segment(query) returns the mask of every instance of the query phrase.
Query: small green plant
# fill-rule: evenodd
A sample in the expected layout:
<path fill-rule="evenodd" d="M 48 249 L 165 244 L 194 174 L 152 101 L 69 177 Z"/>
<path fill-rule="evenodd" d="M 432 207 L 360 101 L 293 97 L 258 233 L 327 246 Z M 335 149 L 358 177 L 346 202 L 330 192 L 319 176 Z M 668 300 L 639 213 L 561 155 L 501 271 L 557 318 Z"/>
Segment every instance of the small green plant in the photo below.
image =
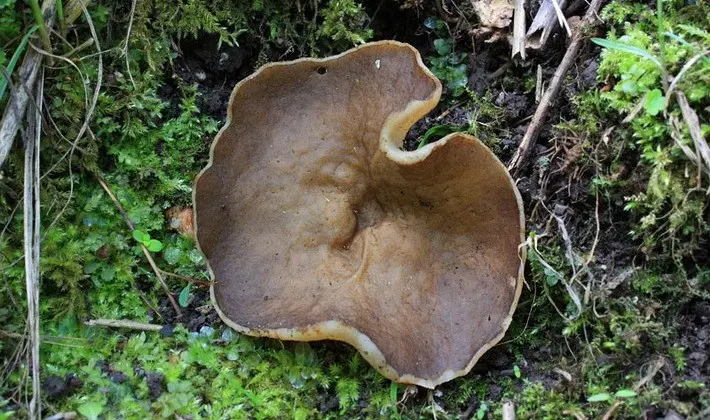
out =
<path fill-rule="evenodd" d="M 489 407 L 486 403 L 481 403 L 475 413 L 475 418 L 479 420 L 480 420 L 484 419 Z"/>
<path fill-rule="evenodd" d="M 178 302 L 180 306 L 184 308 L 187 307 L 191 296 L 191 291 L 192 285 L 193 284 L 189 283 L 182 289 L 179 295 Z"/>
<path fill-rule="evenodd" d="M 617 399 L 626 399 L 633 398 L 637 396 L 637 392 L 633 390 L 629 389 L 621 389 L 612 395 L 606 392 L 602 392 L 591 395 L 587 398 L 587 401 L 592 403 L 601 402 L 612 402 Z"/>
<path fill-rule="evenodd" d="M 690 130 L 700 130 L 705 136 L 710 128 L 706 123 L 694 128 L 688 125 L 686 112 L 682 113 L 676 98 L 680 91 L 686 98 L 689 108 L 701 109 L 710 92 L 710 60 L 706 57 L 702 45 L 707 45 L 710 35 L 701 25 L 694 26 L 692 21 L 676 21 L 677 14 L 664 14 L 664 2 L 659 1 L 657 10 L 643 9 L 636 17 L 638 24 L 625 23 L 621 37 L 611 33 L 608 39 L 593 38 L 594 43 L 605 47 L 599 69 L 599 78 L 614 81 L 613 89 L 601 94 L 602 107 L 625 116 L 630 127 L 620 129 L 614 134 L 622 140 L 632 139 L 631 147 L 640 153 L 640 170 L 645 172 L 648 180 L 644 190 L 624 195 L 627 202 L 625 209 L 636 215 L 638 222 L 631 234 L 644 240 L 644 249 L 649 253 L 660 247 L 678 258 L 694 253 L 710 239 L 710 225 L 707 221 L 710 200 L 701 186 L 710 180 L 710 169 L 703 170 L 704 162 L 689 151 L 695 148 Z M 612 2 L 602 13 L 616 21 L 640 10 Z M 625 184 L 609 184 L 611 188 Z"/>
<path fill-rule="evenodd" d="M 431 142 L 435 137 L 440 138 L 452 133 L 458 131 L 457 128 L 449 125 L 436 125 L 429 128 L 421 138 L 416 149 L 420 149 Z"/>
<path fill-rule="evenodd" d="M 456 97 L 461 96 L 466 90 L 468 81 L 467 56 L 465 52 L 455 51 L 455 41 L 451 38 L 440 38 L 433 41 L 434 47 L 437 55 L 429 58 L 430 69 L 444 84 L 450 90 L 451 96 Z"/>
<path fill-rule="evenodd" d="M 149 251 L 154 252 L 158 252 L 162 250 L 163 246 L 162 242 L 152 238 L 149 234 L 141 230 L 136 229 L 132 233 L 133 238 L 139 243 L 145 246 Z"/>

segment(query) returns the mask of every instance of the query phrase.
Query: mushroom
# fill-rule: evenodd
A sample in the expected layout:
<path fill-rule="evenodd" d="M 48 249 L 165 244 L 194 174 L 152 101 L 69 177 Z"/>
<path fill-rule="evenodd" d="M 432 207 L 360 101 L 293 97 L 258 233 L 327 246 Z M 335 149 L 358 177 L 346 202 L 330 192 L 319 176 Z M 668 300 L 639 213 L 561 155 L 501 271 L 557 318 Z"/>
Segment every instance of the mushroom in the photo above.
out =
<path fill-rule="evenodd" d="M 404 151 L 401 144 L 410 126 L 438 104 L 442 85 L 424 65 L 418 52 L 409 45 L 390 40 L 366 44 L 333 57 L 268 64 L 236 85 L 229 102 L 228 121 L 213 142 L 209 164 L 198 177 L 194 191 L 196 236 L 215 282 L 211 290 L 214 307 L 227 325 L 244 334 L 299 341 L 338 340 L 352 344 L 373 367 L 390 380 L 431 388 L 468 372 L 482 354 L 501 339 L 511 320 L 522 287 L 524 217 L 519 193 L 504 166 L 484 144 L 469 135 L 455 133 L 415 151 Z"/>

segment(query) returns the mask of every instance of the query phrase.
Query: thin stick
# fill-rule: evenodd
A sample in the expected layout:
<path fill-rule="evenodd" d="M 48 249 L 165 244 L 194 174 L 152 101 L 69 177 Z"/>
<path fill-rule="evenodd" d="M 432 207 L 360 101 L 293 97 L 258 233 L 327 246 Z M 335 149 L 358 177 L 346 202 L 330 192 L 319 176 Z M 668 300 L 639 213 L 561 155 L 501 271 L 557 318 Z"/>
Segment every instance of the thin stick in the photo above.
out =
<path fill-rule="evenodd" d="M 579 27 L 575 28 L 571 43 L 555 73 L 548 88 L 545 92 L 537 108 L 532 121 L 525 134 L 522 141 L 511 160 L 508 166 L 509 171 L 516 174 L 527 160 L 531 151 L 532 147 L 536 142 L 541 128 L 545 120 L 553 99 L 557 97 L 561 87 L 561 82 L 577 56 L 585 40 L 585 28 L 592 25 L 596 22 L 596 15 L 603 1 L 604 0 L 593 0 L 584 16 L 583 21 L 584 24 Z"/>
<path fill-rule="evenodd" d="M 113 328 L 123 328 L 147 331 L 160 331 L 163 327 L 162 325 L 142 323 L 128 320 L 99 319 L 98 319 L 86 321 L 83 323 L 88 326 L 108 327 Z"/>
<path fill-rule="evenodd" d="M 90 339 L 79 337 L 69 337 L 59 336 L 45 335 L 41 335 L 40 338 L 42 341 L 53 340 L 59 340 L 72 341 L 72 340 L 88 342 Z M 0 336 L 11 338 L 21 339 L 28 338 L 28 335 L 8 331 L 0 330 Z"/>
<path fill-rule="evenodd" d="M 133 0 L 131 8 L 129 22 L 124 46 L 121 54 L 125 56 L 126 67 L 129 79 L 135 91 L 136 87 L 130 68 L 130 63 L 128 53 L 129 42 L 133 23 L 135 11 L 137 0 Z"/>
<path fill-rule="evenodd" d="M 158 279 L 161 285 L 176 313 L 178 317 L 182 315 L 182 312 L 170 291 L 165 281 L 161 271 L 157 266 L 148 249 L 143 244 L 139 244 L 154 273 Z M 132 233 L 135 229 L 133 224 L 130 220 L 126 211 L 108 186 L 105 180 L 97 173 L 93 172 L 94 177 L 95 177 L 104 190 L 109 196 L 119 211 L 123 219 L 131 231 Z"/>
<path fill-rule="evenodd" d="M 525 3 L 525 0 L 515 0 L 515 6 L 513 18 L 513 30 L 512 57 L 514 57 L 518 54 L 520 54 L 521 59 L 526 60 L 526 19 L 524 7 Z"/>
<path fill-rule="evenodd" d="M 27 303 L 27 322 L 29 334 L 32 386 L 32 397 L 28 407 L 28 414 L 30 419 L 41 418 L 41 408 L 40 361 L 39 348 L 40 344 L 39 323 L 39 241 L 40 216 L 39 209 L 39 162 L 41 126 L 41 108 L 36 108 L 34 113 L 29 113 L 27 123 L 28 127 L 25 133 L 24 196 L 24 236 L 25 268 Z M 36 90 L 37 97 L 41 97 L 44 91 L 41 77 Z"/>
<path fill-rule="evenodd" d="M 164 270 L 160 269 L 161 274 L 167 277 L 171 277 L 178 278 L 187 282 L 196 284 L 200 286 L 208 287 L 214 284 L 212 281 L 199 280 L 199 279 L 192 277 L 184 276 L 176 273 L 168 272 Z"/>
<path fill-rule="evenodd" d="M 511 401 L 507 401 L 503 404 L 502 411 L 502 419 L 505 420 L 515 420 L 516 418 L 515 407 L 513 402 Z"/>

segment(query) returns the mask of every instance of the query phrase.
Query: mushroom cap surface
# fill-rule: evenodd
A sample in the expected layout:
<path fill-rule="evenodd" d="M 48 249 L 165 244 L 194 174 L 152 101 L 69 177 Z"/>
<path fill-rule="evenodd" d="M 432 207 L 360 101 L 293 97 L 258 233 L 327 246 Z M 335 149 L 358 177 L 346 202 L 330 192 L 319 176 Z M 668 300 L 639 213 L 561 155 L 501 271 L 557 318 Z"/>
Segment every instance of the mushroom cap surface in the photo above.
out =
<path fill-rule="evenodd" d="M 400 146 L 410 126 L 438 104 L 442 86 L 410 45 L 380 40 L 325 59 L 306 59 L 266 65 L 236 85 L 229 104 L 228 121 L 212 145 L 210 162 L 197 178 L 194 193 L 196 237 L 215 281 L 210 293 L 216 310 L 228 326 L 248 335 L 306 341 L 330 339 L 347 342 L 357 348 L 364 358 L 388 379 L 430 388 L 467 373 L 483 353 L 501 339 L 512 318 L 522 286 L 524 219 L 520 195 L 504 166 L 486 146 L 471 136 L 455 133 L 415 151 L 403 151 Z"/>

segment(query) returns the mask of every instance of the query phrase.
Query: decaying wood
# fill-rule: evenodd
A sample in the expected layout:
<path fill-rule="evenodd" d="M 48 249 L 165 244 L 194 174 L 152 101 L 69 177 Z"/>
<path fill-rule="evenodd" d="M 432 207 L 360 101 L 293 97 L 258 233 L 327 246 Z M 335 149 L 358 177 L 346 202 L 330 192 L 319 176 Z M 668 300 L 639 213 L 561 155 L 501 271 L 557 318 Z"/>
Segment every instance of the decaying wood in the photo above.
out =
<path fill-rule="evenodd" d="M 593 0 L 583 18 L 583 24 L 574 28 L 572 39 L 562 61 L 556 70 L 550 83 L 548 88 L 544 93 L 531 122 L 527 129 L 522 141 L 508 165 L 508 169 L 514 174 L 520 169 L 527 159 L 531 150 L 533 145 L 536 143 L 539 132 L 547 116 L 548 111 L 554 99 L 556 99 L 561 87 L 561 82 L 577 56 L 586 39 L 584 33 L 585 27 L 593 25 L 597 20 L 597 13 L 604 0 Z"/>
<path fill-rule="evenodd" d="M 97 319 L 93 320 L 89 320 L 84 322 L 85 325 L 90 326 L 104 327 L 117 328 L 122 328 L 146 331 L 160 331 L 163 327 L 162 325 L 143 323 L 133 321 L 125 320 L 101 319 Z"/>

